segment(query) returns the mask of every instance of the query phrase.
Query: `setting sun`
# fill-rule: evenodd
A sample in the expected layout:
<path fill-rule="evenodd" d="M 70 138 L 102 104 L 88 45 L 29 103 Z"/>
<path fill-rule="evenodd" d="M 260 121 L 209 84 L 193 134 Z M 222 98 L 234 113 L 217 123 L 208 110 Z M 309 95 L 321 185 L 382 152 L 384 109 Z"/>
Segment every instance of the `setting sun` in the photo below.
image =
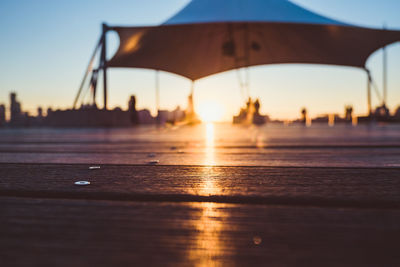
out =
<path fill-rule="evenodd" d="M 214 122 L 219 121 L 222 119 L 223 111 L 223 107 L 218 103 L 214 101 L 208 101 L 210 100 L 200 103 L 198 110 L 198 114 L 203 122 Z"/>

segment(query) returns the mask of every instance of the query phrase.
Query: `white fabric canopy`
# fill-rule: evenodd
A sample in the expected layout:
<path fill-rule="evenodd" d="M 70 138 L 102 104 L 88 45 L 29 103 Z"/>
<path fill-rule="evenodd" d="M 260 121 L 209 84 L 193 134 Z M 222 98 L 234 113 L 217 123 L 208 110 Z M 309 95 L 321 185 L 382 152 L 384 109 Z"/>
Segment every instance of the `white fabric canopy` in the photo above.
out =
<path fill-rule="evenodd" d="M 381 47 L 400 40 L 400 31 L 379 30 L 353 26 L 316 14 L 286 0 L 193 0 L 184 9 L 160 26 L 148 27 L 113 27 L 120 37 L 120 46 L 113 58 L 107 63 L 107 67 L 122 67 L 145 68 L 167 71 L 195 80 L 214 74 L 233 69 L 250 66 L 268 64 L 293 63 L 326 64 L 350 66 L 363 68 L 369 55 Z"/>
<path fill-rule="evenodd" d="M 320 15 L 303 8 L 286 0 L 193 0 L 179 12 L 164 23 L 166 25 L 201 23 L 220 22 L 270 22 L 293 23 L 326 24 L 337 25 L 346 25 L 346 24 Z"/>

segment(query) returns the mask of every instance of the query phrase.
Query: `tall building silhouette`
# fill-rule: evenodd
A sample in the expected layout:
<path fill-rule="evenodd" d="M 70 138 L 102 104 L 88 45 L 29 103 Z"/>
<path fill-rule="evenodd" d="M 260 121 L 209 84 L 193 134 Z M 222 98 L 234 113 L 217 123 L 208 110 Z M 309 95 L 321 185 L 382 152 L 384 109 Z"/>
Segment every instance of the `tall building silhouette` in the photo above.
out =
<path fill-rule="evenodd" d="M 44 117 L 43 116 L 43 109 L 40 107 L 38 107 L 37 111 L 39 119 L 40 118 Z"/>
<path fill-rule="evenodd" d="M 0 127 L 4 126 L 6 122 L 5 113 L 6 110 L 5 105 L 1 104 L 0 107 Z"/>
<path fill-rule="evenodd" d="M 130 120 L 133 125 L 135 125 L 139 124 L 139 118 L 138 113 L 136 109 L 136 98 L 133 94 L 130 98 L 128 105 L 129 106 L 128 111 L 129 109 Z"/>
<path fill-rule="evenodd" d="M 21 115 L 21 106 L 17 99 L 16 93 L 11 93 L 10 96 L 10 121 L 13 122 L 17 121 L 20 119 Z"/>

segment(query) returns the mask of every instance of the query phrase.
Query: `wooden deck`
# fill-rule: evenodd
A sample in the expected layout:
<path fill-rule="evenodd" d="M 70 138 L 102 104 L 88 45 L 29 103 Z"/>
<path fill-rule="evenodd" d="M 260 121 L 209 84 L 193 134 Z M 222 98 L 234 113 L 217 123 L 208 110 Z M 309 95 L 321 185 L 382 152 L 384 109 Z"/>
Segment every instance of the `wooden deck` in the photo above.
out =
<path fill-rule="evenodd" d="M 209 148 L 168 140 L 155 144 L 132 141 L 98 140 L 93 143 L 70 142 L 63 136 L 44 138 L 42 133 L 31 139 L 3 135 L 0 144 L 0 266 L 7 266 L 241 266 L 400 266 L 398 243 L 400 239 L 400 169 L 396 164 L 400 163 L 400 139 L 395 136 L 376 143 L 365 137 L 358 140 L 359 144 L 350 143 L 328 144 L 322 140 L 318 147 L 312 146 L 303 140 L 296 145 L 288 146 L 272 142 L 272 148 L 262 148 L 250 145 L 215 144 L 211 153 Z M 287 161 L 273 162 L 274 150 Z M 76 181 L 89 181 L 90 185 L 83 186 L 75 185 Z M 152 159 L 160 160 L 160 164 L 154 165 L 147 164 Z M 247 164 L 254 158 L 263 164 Z M 101 169 L 89 170 L 89 166 L 97 166 Z M 201 164 L 216 161 L 215 165 Z"/>

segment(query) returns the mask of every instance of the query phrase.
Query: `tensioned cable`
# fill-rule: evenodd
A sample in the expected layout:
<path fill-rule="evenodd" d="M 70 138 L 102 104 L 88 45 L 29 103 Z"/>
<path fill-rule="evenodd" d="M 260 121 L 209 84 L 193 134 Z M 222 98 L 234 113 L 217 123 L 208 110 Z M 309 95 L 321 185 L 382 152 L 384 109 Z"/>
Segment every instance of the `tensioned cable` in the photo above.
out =
<path fill-rule="evenodd" d="M 81 94 L 83 88 L 87 78 L 89 74 L 92 70 L 93 69 L 93 65 L 97 52 L 99 48 L 102 44 L 103 37 L 102 35 L 96 46 L 95 47 L 94 51 L 90 60 L 87 68 L 83 78 L 80 85 L 79 89 L 73 104 L 73 108 L 74 110 Z"/>

